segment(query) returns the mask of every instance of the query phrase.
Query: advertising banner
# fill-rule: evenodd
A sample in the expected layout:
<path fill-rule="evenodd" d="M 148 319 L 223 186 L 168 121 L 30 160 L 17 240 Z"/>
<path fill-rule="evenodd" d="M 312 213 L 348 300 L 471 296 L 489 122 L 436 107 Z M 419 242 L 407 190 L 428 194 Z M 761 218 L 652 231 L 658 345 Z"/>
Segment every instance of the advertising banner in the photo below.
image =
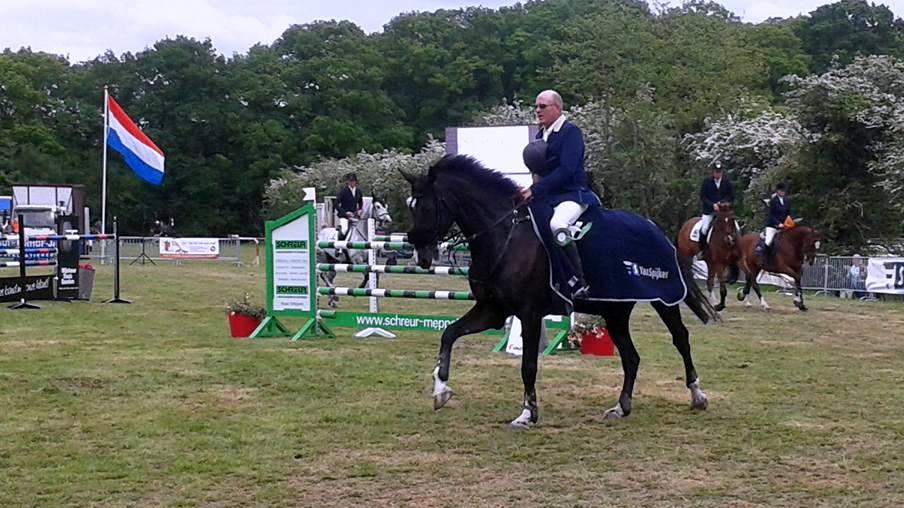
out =
<path fill-rule="evenodd" d="M 215 238 L 171 238 L 161 237 L 159 240 L 159 253 L 161 258 L 176 259 L 215 259 L 219 257 L 219 240 Z"/>
<path fill-rule="evenodd" d="M 24 278 L 18 277 L 0 278 L 0 302 L 17 302 L 21 299 L 32 300 L 53 300 L 53 292 L 52 283 L 53 275 L 43 275 L 41 276 L 28 276 Z"/>
<path fill-rule="evenodd" d="M 885 257 L 881 258 L 869 258 L 866 282 L 866 291 L 875 293 L 898 294 L 904 295 L 904 257 Z"/>

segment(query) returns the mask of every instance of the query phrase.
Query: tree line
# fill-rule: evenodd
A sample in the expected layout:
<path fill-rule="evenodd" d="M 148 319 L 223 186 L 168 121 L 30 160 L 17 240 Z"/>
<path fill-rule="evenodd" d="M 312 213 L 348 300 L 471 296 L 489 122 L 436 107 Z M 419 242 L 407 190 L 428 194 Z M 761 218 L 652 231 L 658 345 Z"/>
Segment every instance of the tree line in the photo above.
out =
<path fill-rule="evenodd" d="M 474 8 L 402 14 L 388 22 L 381 33 L 367 34 L 347 20 L 290 26 L 276 41 L 227 58 L 216 54 L 212 41 L 178 37 L 162 40 L 142 52 L 108 54 L 74 65 L 63 57 L 22 49 L 0 53 L 0 191 L 13 183 L 81 183 L 87 186 L 92 210 L 100 211 L 103 85 L 167 154 L 167 174 L 162 187 L 151 187 L 134 177 L 114 154 L 110 159 L 108 207 L 128 233 L 142 233 L 153 220 L 173 217 L 182 234 L 259 234 L 263 219 L 291 205 L 297 185 L 312 183 L 332 194 L 346 169 L 366 174 L 361 183 L 386 197 L 397 217 L 405 218 L 395 167 L 422 169 L 442 151 L 439 142 L 447 126 L 511 124 L 531 120 L 529 105 L 538 91 L 554 87 L 563 94 L 571 117 L 584 129 L 588 148 L 587 166 L 607 205 L 642 212 L 673 233 L 681 220 L 695 214 L 698 183 L 714 159 L 721 160 L 744 191 L 740 211 L 746 223 L 757 227 L 763 215 L 759 201 L 778 178 L 790 181 L 796 212 L 821 229 L 838 249 L 859 249 L 868 242 L 904 236 L 901 117 L 903 24 L 886 6 L 849 0 L 823 6 L 805 16 L 746 24 L 718 3 L 695 0 L 676 7 L 653 8 L 637 0 L 544 0 L 495 9 Z"/>

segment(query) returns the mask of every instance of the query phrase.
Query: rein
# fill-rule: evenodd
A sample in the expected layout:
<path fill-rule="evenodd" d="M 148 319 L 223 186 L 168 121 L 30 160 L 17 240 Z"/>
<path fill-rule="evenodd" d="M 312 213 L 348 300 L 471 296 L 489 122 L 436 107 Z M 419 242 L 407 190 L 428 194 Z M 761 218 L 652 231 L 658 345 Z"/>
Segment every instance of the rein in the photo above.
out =
<path fill-rule="evenodd" d="M 490 225 L 477 233 L 465 236 L 460 233 L 455 233 L 445 239 L 450 242 L 449 251 L 449 265 L 458 268 L 454 259 L 454 247 L 466 244 L 472 244 L 474 240 L 487 233 L 492 231 L 510 217 L 512 217 L 511 222 L 506 239 L 488 273 L 490 278 L 500 263 L 510 243 L 516 225 L 530 220 L 530 215 L 520 215 L 518 211 L 524 208 L 526 204 L 518 204 L 512 199 L 513 208 L 503 214 Z M 489 281 L 472 277 L 470 270 L 468 280 L 485 286 Z"/>

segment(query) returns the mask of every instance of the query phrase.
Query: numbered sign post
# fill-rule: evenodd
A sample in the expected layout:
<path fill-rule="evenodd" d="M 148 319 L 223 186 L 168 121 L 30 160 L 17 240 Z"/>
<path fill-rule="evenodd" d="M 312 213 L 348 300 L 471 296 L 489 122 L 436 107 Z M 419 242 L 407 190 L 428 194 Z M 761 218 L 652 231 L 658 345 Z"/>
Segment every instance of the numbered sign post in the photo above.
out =
<path fill-rule="evenodd" d="M 316 212 L 313 204 L 308 204 L 284 217 L 265 223 L 267 292 L 266 298 L 267 316 L 252 334 L 251 338 L 280 337 L 292 336 L 292 340 L 304 339 L 307 335 L 335 337 L 330 330 L 316 320 L 316 264 L 314 235 Z M 280 319 L 282 317 L 304 318 L 307 322 L 294 336 Z"/>

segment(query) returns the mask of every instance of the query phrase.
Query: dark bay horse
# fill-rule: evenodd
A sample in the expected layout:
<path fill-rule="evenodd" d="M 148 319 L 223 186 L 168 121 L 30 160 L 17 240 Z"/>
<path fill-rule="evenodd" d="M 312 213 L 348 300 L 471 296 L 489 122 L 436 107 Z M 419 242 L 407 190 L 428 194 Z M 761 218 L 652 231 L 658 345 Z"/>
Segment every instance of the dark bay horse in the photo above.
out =
<path fill-rule="evenodd" d="M 502 327 L 508 316 L 515 315 L 521 320 L 523 328 L 523 351 L 521 372 L 524 389 L 521 414 L 510 424 L 516 428 L 527 428 L 537 422 L 539 413 L 535 386 L 542 319 L 549 314 L 564 314 L 565 306 L 555 299 L 549 285 L 549 270 L 546 252 L 534 232 L 530 221 L 517 219 L 515 197 L 519 190 L 516 184 L 501 174 L 488 170 L 474 160 L 465 156 L 446 156 L 430 168 L 427 176 L 404 175 L 413 188 L 409 204 L 415 221 L 408 237 L 417 250 L 421 268 L 429 268 L 437 250 L 437 246 L 455 222 L 468 240 L 472 257 L 468 282 L 477 302 L 468 312 L 444 330 L 433 376 L 434 409 L 440 409 L 454 395 L 448 385 L 453 344 L 461 336 Z M 632 394 L 639 363 L 639 356 L 631 339 L 629 321 L 634 302 L 577 301 L 575 311 L 604 317 L 614 343 L 619 351 L 624 372 L 624 382 L 617 404 L 603 414 L 607 418 L 621 418 L 631 413 Z M 688 331 L 683 323 L 679 306 L 651 303 L 668 329 L 684 363 L 687 386 L 691 393 L 692 409 L 705 409 L 708 403 L 692 361 Z M 693 280 L 686 262 L 683 272 L 688 291 L 684 301 L 703 322 L 718 317 Z"/>
<path fill-rule="evenodd" d="M 820 245 L 821 235 L 813 228 L 802 225 L 789 229 L 780 231 L 775 237 L 773 246 L 775 254 L 764 259 L 756 256 L 755 249 L 760 237 L 759 233 L 752 233 L 744 235 L 740 238 L 738 246 L 739 255 L 738 266 L 745 274 L 746 280 L 745 288 L 738 288 L 738 300 L 746 300 L 752 287 L 759 298 L 761 307 L 766 311 L 770 308 L 763 298 L 756 279 L 761 271 L 788 275 L 795 281 L 794 305 L 802 311 L 806 311 L 801 286 L 802 263 L 807 262 L 812 265 Z"/>
<path fill-rule="evenodd" d="M 713 301 L 714 280 L 718 278 L 720 286 L 720 301 L 715 306 L 715 310 L 720 311 L 724 310 L 727 291 L 725 273 L 727 269 L 731 271 L 727 283 L 732 285 L 737 279 L 737 254 L 736 247 L 738 236 L 735 211 L 731 203 L 720 203 L 719 210 L 716 214 L 710 227 L 711 234 L 709 243 L 704 255 L 704 259 L 707 265 L 707 281 L 706 285 L 710 300 Z M 691 240 L 690 234 L 692 229 L 702 218 L 694 217 L 684 223 L 679 232 L 676 241 L 676 245 L 679 255 L 691 258 L 695 256 L 700 252 L 699 243 Z"/>

